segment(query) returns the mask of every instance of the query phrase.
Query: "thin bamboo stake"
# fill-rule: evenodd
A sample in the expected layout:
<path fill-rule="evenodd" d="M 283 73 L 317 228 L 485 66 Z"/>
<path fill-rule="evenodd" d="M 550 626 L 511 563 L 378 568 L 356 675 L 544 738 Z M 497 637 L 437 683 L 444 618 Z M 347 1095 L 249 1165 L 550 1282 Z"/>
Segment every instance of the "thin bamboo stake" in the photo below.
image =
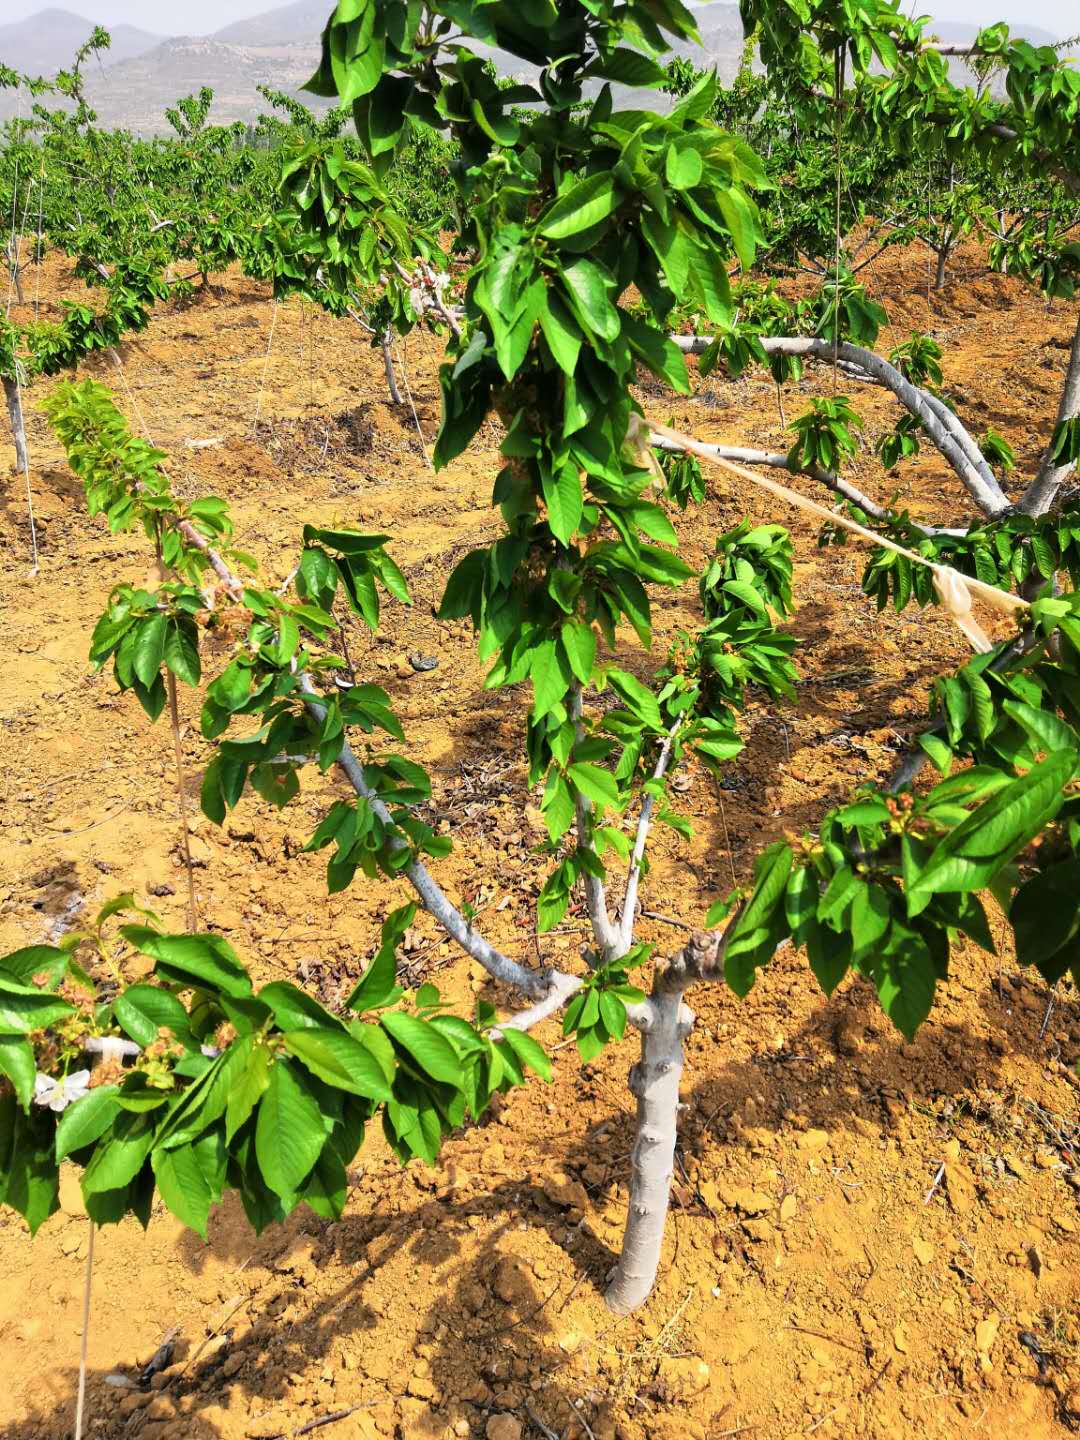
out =
<path fill-rule="evenodd" d="M 272 318 L 267 347 L 265 354 L 253 423 L 253 433 L 257 427 L 260 418 L 263 393 L 265 386 L 279 305 L 275 300 L 272 312 Z"/>

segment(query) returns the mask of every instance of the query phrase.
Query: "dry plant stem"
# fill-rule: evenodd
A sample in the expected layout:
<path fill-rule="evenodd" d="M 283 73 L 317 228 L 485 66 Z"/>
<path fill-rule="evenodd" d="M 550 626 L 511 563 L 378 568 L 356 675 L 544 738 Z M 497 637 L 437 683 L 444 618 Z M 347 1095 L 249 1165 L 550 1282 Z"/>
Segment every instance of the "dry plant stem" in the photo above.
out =
<path fill-rule="evenodd" d="M 888 518 L 889 512 L 851 484 L 834 473 L 815 466 L 801 467 L 793 463 L 788 454 L 751 448 L 709 443 L 707 448 L 719 458 L 742 463 L 786 470 L 792 474 L 804 474 L 857 505 L 873 518 L 884 521 Z M 660 449 L 676 451 L 677 447 L 663 436 L 653 435 L 650 442 Z M 928 529 L 925 533 L 940 533 Z"/>
<path fill-rule="evenodd" d="M 964 586 L 971 596 L 977 596 L 1000 612 L 1013 614 L 1017 611 L 1030 609 L 1030 602 L 1023 598 L 936 563 L 880 534 L 873 532 L 847 516 L 831 510 L 767 477 L 756 474 L 721 458 L 695 439 L 658 424 L 655 428 L 658 435 L 671 441 L 688 453 L 696 455 L 768 491 L 784 501 L 841 527 L 876 546 L 904 556 L 913 562 L 925 566 L 934 572 L 936 586 L 948 610 L 948 599 L 938 582 L 947 578 L 953 586 Z"/>
<path fill-rule="evenodd" d="M 96 1228 L 94 1221 L 89 1221 L 87 1258 L 85 1269 L 79 1370 L 74 1435 L 74 1440 L 82 1440 L 84 1423 L 90 1313 L 92 1277 Z"/>
<path fill-rule="evenodd" d="M 604 883 L 599 877 L 586 873 L 583 878 L 586 906 L 602 964 L 618 952 L 621 941 L 620 930 L 612 923 L 608 910 Z M 570 698 L 570 715 L 575 727 L 576 743 L 580 743 L 584 735 L 583 718 L 583 690 L 580 683 L 574 683 Z M 576 820 L 579 845 L 584 847 L 593 805 L 579 790 L 576 799 Z"/>
<path fill-rule="evenodd" d="M 631 1069 L 628 1085 L 637 1100 L 636 1136 L 631 1156 L 631 1178 L 628 1212 L 621 1252 L 604 1299 L 615 1314 L 628 1314 L 645 1301 L 653 1287 L 661 1255 L 674 1161 L 684 1041 L 693 1024 L 693 1015 L 681 997 L 689 983 L 722 979 L 727 938 L 742 911 L 737 907 L 723 933 L 696 932 L 681 952 L 656 966 L 650 999 L 630 1012 L 642 1035 L 641 1059 Z"/>
<path fill-rule="evenodd" d="M 254 432 L 257 428 L 260 418 L 262 401 L 267 375 L 277 318 L 279 302 L 275 301 L 273 308 L 267 347 L 263 363 L 259 389 L 252 428 Z"/>
<path fill-rule="evenodd" d="M 1058 465 L 1051 461 L 1049 447 L 1036 477 L 1020 499 L 1017 508 L 1023 513 L 1033 516 L 1040 516 L 1049 510 L 1061 486 L 1074 466 L 1070 464 Z M 1080 314 L 1078 314 L 1057 419 L 1058 425 L 1080 414 Z"/>
<path fill-rule="evenodd" d="M 435 474 L 435 467 L 426 443 L 409 382 L 405 360 L 406 342 L 402 340 L 402 351 L 399 361 L 407 399 L 422 452 L 429 469 Z"/>
<path fill-rule="evenodd" d="M 187 797 L 179 719 L 177 691 L 175 678 L 171 671 L 166 672 L 166 685 L 170 716 L 170 724 L 174 747 L 177 786 L 181 825 L 181 837 L 187 884 L 188 908 L 188 926 L 190 934 L 198 930 L 197 908 L 190 843 Z"/>
<path fill-rule="evenodd" d="M 637 897 L 645 851 L 656 797 L 651 793 L 644 796 L 631 856 L 619 927 L 619 956 L 625 955 L 632 945 Z M 653 781 L 662 781 L 669 765 L 676 735 L 682 723 L 681 719 L 676 721 L 663 741 L 652 776 Z"/>

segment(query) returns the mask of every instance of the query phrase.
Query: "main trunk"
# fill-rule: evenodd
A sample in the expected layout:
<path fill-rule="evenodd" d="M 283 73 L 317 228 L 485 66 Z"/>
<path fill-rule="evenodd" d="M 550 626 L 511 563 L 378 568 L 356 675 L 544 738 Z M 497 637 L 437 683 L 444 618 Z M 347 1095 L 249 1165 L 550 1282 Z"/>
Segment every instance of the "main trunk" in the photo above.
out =
<path fill-rule="evenodd" d="M 949 245 L 946 239 L 938 251 L 936 271 L 934 285 L 934 290 L 941 290 L 945 283 L 949 250 Z"/>
<path fill-rule="evenodd" d="M 680 1081 L 683 1064 L 683 1041 L 693 1023 L 693 1014 L 682 1003 L 682 990 L 653 990 L 642 1026 L 642 1059 L 631 1069 L 629 1085 L 637 1100 L 637 1133 L 631 1156 L 631 1180 L 628 1213 L 622 1249 L 605 1297 L 608 1307 L 618 1315 L 628 1314 L 644 1302 L 653 1288 L 661 1255 L 668 1206 L 676 1140 Z"/>
<path fill-rule="evenodd" d="M 396 382 L 391 350 L 391 332 L 389 328 L 383 333 L 381 340 L 381 351 L 384 362 L 385 372 L 392 403 L 396 405 L 402 405 L 402 398 Z"/>
<path fill-rule="evenodd" d="M 3 376 L 3 385 L 15 448 L 16 468 L 25 475 L 29 475 L 29 466 L 23 414 L 19 386 L 13 377 Z"/>

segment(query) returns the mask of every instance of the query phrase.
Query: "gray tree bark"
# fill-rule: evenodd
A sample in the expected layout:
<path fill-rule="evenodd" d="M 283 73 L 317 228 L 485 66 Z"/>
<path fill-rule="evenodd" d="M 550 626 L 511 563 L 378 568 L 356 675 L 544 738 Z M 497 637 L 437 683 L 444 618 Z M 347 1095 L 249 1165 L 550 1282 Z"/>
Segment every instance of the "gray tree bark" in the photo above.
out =
<path fill-rule="evenodd" d="M 630 1070 L 629 1085 L 637 1100 L 636 1138 L 631 1155 L 631 1180 L 628 1212 L 621 1255 L 612 1273 L 604 1301 L 615 1314 L 625 1315 L 644 1303 L 653 1288 L 660 1261 L 669 1202 L 676 1141 L 680 1082 L 684 1060 L 683 1043 L 695 1019 L 681 997 L 690 983 L 721 980 L 726 942 L 742 910 L 737 908 L 723 933 L 696 932 L 683 950 L 656 965 L 651 997 L 630 1016 L 642 1033 L 641 1060 Z"/>
<path fill-rule="evenodd" d="M 402 405 L 402 398 L 397 385 L 391 350 L 391 331 L 388 327 L 383 333 L 380 344 L 383 358 L 387 382 L 392 402 L 396 405 Z"/>
<path fill-rule="evenodd" d="M 1037 475 L 1020 500 L 1018 507 L 1022 512 L 1034 517 L 1046 513 L 1053 503 L 1061 486 L 1073 468 L 1072 464 L 1056 465 L 1051 459 L 1048 447 Z M 1055 427 L 1080 414 L 1080 314 L 1078 317 Z"/>
<path fill-rule="evenodd" d="M 954 415 L 945 420 L 930 402 L 933 397 L 907 380 L 894 366 L 873 352 L 845 341 L 834 347 L 832 341 L 818 337 L 762 337 L 761 342 L 766 353 L 806 355 L 828 362 L 835 357 L 841 362 L 858 368 L 873 380 L 891 391 L 905 408 L 919 419 L 927 435 L 964 484 L 978 508 L 991 518 L 1003 515 L 1010 509 L 1010 502 L 980 454 L 978 464 L 974 458 L 978 448 Z M 709 337 L 673 336 L 672 340 L 686 353 L 701 353 L 711 342 Z"/>
<path fill-rule="evenodd" d="M 20 389 L 14 377 L 3 376 L 3 385 L 15 449 L 16 468 L 25 475 L 29 475 L 29 465 Z"/>
<path fill-rule="evenodd" d="M 641 1059 L 631 1068 L 628 1085 L 637 1100 L 636 1136 L 631 1155 L 631 1177 L 629 1207 L 622 1248 L 604 1298 L 609 1309 L 618 1315 L 629 1314 L 646 1300 L 654 1285 L 661 1254 L 669 1202 L 677 1132 L 680 1081 L 683 1067 L 683 1042 L 693 1025 L 693 1014 L 682 1002 L 682 989 L 667 990 L 654 988 L 641 1021 Z"/>

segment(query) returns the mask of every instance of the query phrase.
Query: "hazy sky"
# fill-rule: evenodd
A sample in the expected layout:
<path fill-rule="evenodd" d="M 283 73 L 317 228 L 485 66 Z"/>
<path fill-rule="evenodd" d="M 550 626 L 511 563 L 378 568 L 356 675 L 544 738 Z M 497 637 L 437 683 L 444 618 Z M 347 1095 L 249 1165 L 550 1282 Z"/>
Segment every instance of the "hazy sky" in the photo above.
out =
<path fill-rule="evenodd" d="M 179 7 L 174 0 L 97 0 L 57 0 L 60 6 L 104 24 L 127 22 L 164 34 L 211 32 L 235 20 L 276 8 L 275 0 L 185 0 Z M 936 19 L 985 24 L 1000 18 L 1038 25 L 1062 37 L 1080 28 L 1076 0 L 997 0 L 915 0 L 916 13 L 931 13 Z M 49 0 L 1 0 L 0 19 L 14 22 L 45 8 Z M 332 0 L 326 0 L 327 15 L 333 8 Z"/>

